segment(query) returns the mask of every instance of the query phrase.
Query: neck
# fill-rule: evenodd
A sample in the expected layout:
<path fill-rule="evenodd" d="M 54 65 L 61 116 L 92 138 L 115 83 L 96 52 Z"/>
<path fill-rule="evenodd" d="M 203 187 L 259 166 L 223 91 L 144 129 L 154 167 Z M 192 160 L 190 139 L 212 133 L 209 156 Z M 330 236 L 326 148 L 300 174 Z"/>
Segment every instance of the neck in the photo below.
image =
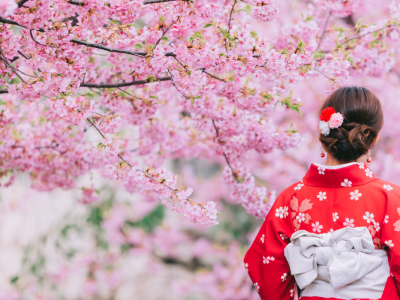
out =
<path fill-rule="evenodd" d="M 368 153 L 362 156 L 356 160 L 352 161 L 349 161 L 345 162 L 337 160 L 334 156 L 328 153 L 327 152 L 326 166 L 336 166 L 348 163 L 355 162 L 360 162 L 367 163 L 368 155 Z"/>

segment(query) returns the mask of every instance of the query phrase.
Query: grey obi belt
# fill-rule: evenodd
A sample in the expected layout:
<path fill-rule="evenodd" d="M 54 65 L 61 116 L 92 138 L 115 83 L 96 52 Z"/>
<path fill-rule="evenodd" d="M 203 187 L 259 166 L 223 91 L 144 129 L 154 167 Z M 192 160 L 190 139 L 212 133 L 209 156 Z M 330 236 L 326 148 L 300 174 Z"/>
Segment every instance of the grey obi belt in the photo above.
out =
<path fill-rule="evenodd" d="M 366 227 L 357 227 L 355 228 L 343 228 L 327 234 L 316 234 L 301 230 L 294 233 L 290 238 L 291 242 L 285 247 L 284 254 L 289 264 L 291 273 L 295 278 L 297 284 L 301 290 L 301 297 L 314 296 L 329 298 L 350 299 L 367 298 L 380 299 L 390 272 L 386 250 L 375 250 L 371 234 Z"/>

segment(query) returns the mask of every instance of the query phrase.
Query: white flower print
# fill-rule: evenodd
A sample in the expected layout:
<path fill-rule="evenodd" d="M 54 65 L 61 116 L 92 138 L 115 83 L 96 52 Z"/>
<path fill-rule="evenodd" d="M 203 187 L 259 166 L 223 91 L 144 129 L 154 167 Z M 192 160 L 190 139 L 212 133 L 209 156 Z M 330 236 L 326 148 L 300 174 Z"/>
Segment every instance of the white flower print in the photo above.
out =
<path fill-rule="evenodd" d="M 364 169 L 364 163 L 362 162 L 359 163 L 359 168 L 362 169 Z"/>
<path fill-rule="evenodd" d="M 389 222 L 388 218 L 389 220 L 389 215 L 386 215 L 384 221 L 383 220 L 384 224 L 387 224 Z"/>
<path fill-rule="evenodd" d="M 265 239 L 265 234 L 263 234 L 260 239 L 262 242 L 263 244 Z"/>
<path fill-rule="evenodd" d="M 333 221 L 336 222 L 339 218 L 337 211 L 336 213 L 333 213 Z"/>
<path fill-rule="evenodd" d="M 294 291 L 294 289 L 291 289 L 290 292 L 290 297 L 293 297 Z"/>
<path fill-rule="evenodd" d="M 350 200 L 355 200 L 355 201 L 359 200 L 359 199 L 362 195 L 363 194 L 359 193 L 359 190 L 355 190 L 354 192 L 350 192 L 351 198 L 350 196 Z"/>
<path fill-rule="evenodd" d="M 354 220 L 352 219 L 346 218 L 344 223 L 343 224 L 344 226 L 352 228 L 356 225 L 352 224 L 354 223 Z"/>
<path fill-rule="evenodd" d="M 372 223 L 370 222 L 374 223 L 374 214 L 372 213 L 366 212 L 364 216 L 363 215 L 363 219 L 367 221 L 367 223 Z"/>
<path fill-rule="evenodd" d="M 321 166 L 318 166 L 318 170 L 320 175 L 324 175 L 325 173 L 325 167 Z"/>
<path fill-rule="evenodd" d="M 394 189 L 390 186 L 392 185 L 383 185 L 383 188 L 389 191 L 393 190 Z"/>
<path fill-rule="evenodd" d="M 245 269 L 248 271 L 246 272 L 250 271 L 248 269 L 248 263 L 245 263 Z"/>
<path fill-rule="evenodd" d="M 305 213 L 302 213 L 300 211 L 296 218 L 299 224 L 300 223 L 303 221 L 305 221 Z"/>
<path fill-rule="evenodd" d="M 373 176 L 373 175 L 372 171 L 368 168 L 366 169 L 365 170 L 366 176 L 370 178 L 374 177 Z"/>
<path fill-rule="evenodd" d="M 305 185 L 301 183 L 300 183 L 293 189 L 296 190 L 301 190 L 301 187 Z"/>
<path fill-rule="evenodd" d="M 320 233 L 322 228 L 323 228 L 323 225 L 320 225 L 319 222 L 317 222 L 313 224 L 312 223 L 313 231 L 316 232 Z"/>
<path fill-rule="evenodd" d="M 268 264 L 271 262 L 269 261 L 273 261 L 276 259 L 273 257 L 264 257 L 263 255 L 263 262 L 264 264 Z"/>
<path fill-rule="evenodd" d="M 380 228 L 379 222 L 375 222 L 374 220 L 374 227 L 377 232 L 381 229 Z"/>
<path fill-rule="evenodd" d="M 285 234 L 280 234 L 281 239 L 284 240 L 288 238 Z"/>
<path fill-rule="evenodd" d="M 335 231 L 332 229 L 330 229 L 330 232 L 333 233 Z"/>
<path fill-rule="evenodd" d="M 326 200 L 324 199 L 327 199 L 326 192 L 319 192 L 319 196 L 318 194 L 317 197 L 320 201 Z"/>
<path fill-rule="evenodd" d="M 346 187 L 351 187 L 352 186 L 352 182 L 347 179 L 344 179 L 344 182 L 341 183 L 341 186 Z"/>
<path fill-rule="evenodd" d="M 257 291 L 261 290 L 260 289 L 259 285 L 256 281 L 256 283 L 254 283 L 254 285 Z"/>
<path fill-rule="evenodd" d="M 390 248 L 393 248 L 394 246 L 393 242 L 391 241 L 393 240 L 391 240 L 383 242 Z"/>
<path fill-rule="evenodd" d="M 281 207 L 278 209 L 276 209 L 276 213 L 275 215 L 276 217 L 280 217 L 282 220 L 282 218 L 286 218 L 286 217 L 288 214 L 288 208 L 286 205 L 285 207 Z"/>
<path fill-rule="evenodd" d="M 287 277 L 287 273 L 284 273 L 281 277 L 283 283 L 285 281 Z"/>

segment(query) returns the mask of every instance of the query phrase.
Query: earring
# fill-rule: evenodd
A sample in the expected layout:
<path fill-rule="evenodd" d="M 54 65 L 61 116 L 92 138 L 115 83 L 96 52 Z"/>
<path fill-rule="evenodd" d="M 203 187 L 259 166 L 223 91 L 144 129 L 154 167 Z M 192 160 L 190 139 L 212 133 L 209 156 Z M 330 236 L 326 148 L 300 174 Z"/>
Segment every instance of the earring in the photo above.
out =
<path fill-rule="evenodd" d="M 323 150 L 323 148 L 321 145 L 321 150 L 320 155 L 322 158 L 325 157 L 325 154 Z"/>
<path fill-rule="evenodd" d="M 370 163 L 371 161 L 371 159 L 370 150 L 368 151 L 368 155 L 367 162 Z"/>

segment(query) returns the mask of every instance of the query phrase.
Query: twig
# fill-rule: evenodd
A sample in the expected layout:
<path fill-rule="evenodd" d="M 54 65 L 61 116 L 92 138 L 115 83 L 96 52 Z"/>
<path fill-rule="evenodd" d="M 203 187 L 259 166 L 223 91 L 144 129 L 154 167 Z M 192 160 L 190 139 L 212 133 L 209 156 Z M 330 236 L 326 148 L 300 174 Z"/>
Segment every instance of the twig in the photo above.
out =
<path fill-rule="evenodd" d="M 145 56 L 149 53 L 145 52 L 138 52 L 126 50 L 118 49 L 113 48 L 94 43 L 88 42 L 83 41 L 75 39 L 71 39 L 70 42 L 85 46 L 99 49 L 104 50 L 109 52 L 122 53 L 136 56 L 141 57 Z"/>
<path fill-rule="evenodd" d="M 0 22 L 3 23 L 13 25 L 19 26 L 25 28 L 27 27 L 23 26 L 16 22 L 12 20 L 8 19 L 7 19 L 0 17 Z"/>
<path fill-rule="evenodd" d="M 102 132 L 98 129 L 96 125 L 88 118 L 87 119 L 87 120 L 99 133 L 102 137 L 104 139 L 106 139 Z"/>
<path fill-rule="evenodd" d="M 227 41 L 228 37 L 227 36 L 229 35 L 230 31 L 232 16 L 234 9 L 235 6 L 237 2 L 237 0 L 235 0 L 232 6 L 232 10 L 231 8 L 228 24 L 228 28 L 227 35 L 225 39 L 225 48 L 228 53 L 227 45 Z"/>
<path fill-rule="evenodd" d="M 168 81 L 172 80 L 172 77 L 158 77 L 152 80 L 150 79 L 140 80 L 129 82 L 110 84 L 103 84 L 85 83 L 81 83 L 80 87 L 84 87 L 103 88 L 114 88 L 130 86 L 135 85 L 145 84 L 153 82 Z"/>
<path fill-rule="evenodd" d="M 315 51 L 316 52 L 318 51 L 323 40 L 325 35 L 327 26 L 330 18 L 332 14 L 332 9 L 331 9 L 328 16 L 326 21 L 324 25 L 323 32 L 318 44 L 318 45 Z"/>
<path fill-rule="evenodd" d="M 363 36 L 377 32 L 381 30 L 388 29 L 392 29 L 396 27 L 398 27 L 394 25 L 390 25 L 386 27 L 383 27 L 379 29 L 361 34 L 359 35 L 348 39 L 336 46 L 338 47 L 352 40 L 363 37 Z"/>
<path fill-rule="evenodd" d="M 204 69 L 202 69 L 202 73 L 203 72 L 213 78 L 221 81 L 226 83 L 226 80 L 225 80 L 214 75 L 208 72 Z"/>
<path fill-rule="evenodd" d="M 85 2 L 81 1 L 71 1 L 73 0 L 67 2 L 72 5 L 82 6 L 85 6 L 86 4 Z"/>
<path fill-rule="evenodd" d="M 143 3 L 143 5 L 158 3 L 168 2 L 179 1 L 186 2 L 189 0 L 145 0 Z"/>
<path fill-rule="evenodd" d="M 0 90 L 0 94 L 7 94 L 8 92 L 8 90 Z"/>
<path fill-rule="evenodd" d="M 19 50 L 17 52 L 26 59 L 30 59 L 31 57 L 26 56 L 24 53 Z"/>
<path fill-rule="evenodd" d="M 30 0 L 21 0 L 17 2 L 17 4 L 19 8 L 23 6 L 25 3 L 29 1 Z"/>
<path fill-rule="evenodd" d="M 227 164 L 231 170 L 233 177 L 236 179 L 237 176 L 229 161 L 229 160 L 224 150 L 222 149 L 223 154 Z M 222 142 L 221 141 L 219 138 L 219 131 L 215 123 L 214 119 L 210 119 L 212 120 L 212 123 L 216 132 L 216 135 L 218 142 Z"/>
<path fill-rule="evenodd" d="M 322 71 L 315 67 L 314 69 L 320 73 L 321 74 L 328 79 L 332 81 L 336 81 L 334 79 L 329 77 L 322 72 Z"/>
<path fill-rule="evenodd" d="M 170 25 L 165 31 L 164 30 L 162 35 L 161 38 L 158 39 L 153 49 L 153 54 L 154 52 L 154 51 L 162 39 L 169 30 L 175 23 L 179 21 L 180 17 L 178 17 L 177 20 L 176 20 L 170 24 Z"/>
<path fill-rule="evenodd" d="M 13 66 L 11 66 L 11 65 L 8 61 L 8 60 L 5 55 L 0 45 L 0 51 L 1 57 L 0 55 L 0 60 L 3 61 L 6 66 L 8 66 L 19 79 L 26 84 L 28 83 L 17 73 L 17 72 Z"/>
<path fill-rule="evenodd" d="M 42 46 L 49 47 L 53 47 L 48 45 L 42 44 L 40 42 L 36 41 L 34 37 L 33 38 L 32 30 L 33 32 L 32 28 L 30 31 L 30 35 L 33 41 L 38 44 Z"/>

